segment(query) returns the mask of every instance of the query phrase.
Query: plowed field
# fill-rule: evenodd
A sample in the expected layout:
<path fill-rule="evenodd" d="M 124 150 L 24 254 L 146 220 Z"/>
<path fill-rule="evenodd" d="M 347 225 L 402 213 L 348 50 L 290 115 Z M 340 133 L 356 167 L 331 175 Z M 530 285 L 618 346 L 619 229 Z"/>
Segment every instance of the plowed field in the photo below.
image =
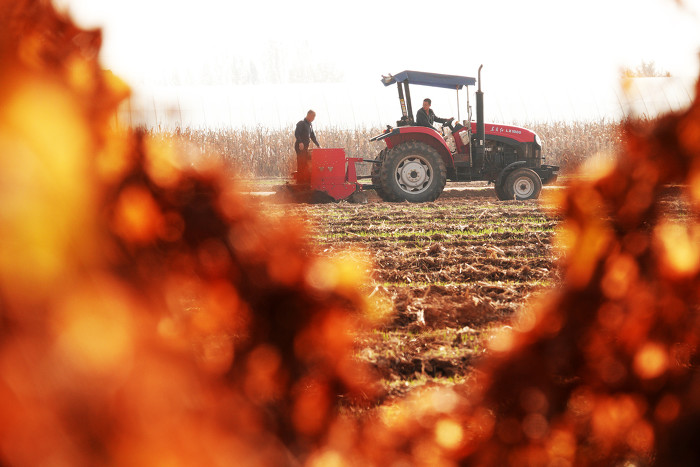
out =
<path fill-rule="evenodd" d="M 318 254 L 328 257 L 342 257 L 349 252 L 358 252 L 368 260 L 364 290 L 369 300 L 385 316 L 377 325 L 357 337 L 357 357 L 370 363 L 381 375 L 388 400 L 425 385 L 448 384 L 469 379 L 476 361 L 488 351 L 488 339 L 498 328 L 513 325 L 519 309 L 530 306 L 533 300 L 560 283 L 561 278 L 557 266 L 561 250 L 553 246 L 559 219 L 556 210 L 540 201 L 498 201 L 492 187 L 476 184 L 451 184 L 436 202 L 420 204 L 383 202 L 370 190 L 368 204 L 361 205 L 344 202 L 324 204 L 273 204 L 265 207 L 282 215 L 296 215 L 309 223 L 312 244 Z M 679 201 L 679 187 L 672 187 L 664 193 L 666 213 L 678 222 L 687 215 L 687 206 Z M 543 198 L 564 187 L 544 187 Z"/>
<path fill-rule="evenodd" d="M 557 223 L 556 215 L 541 208 L 539 201 L 517 202 L 499 202 L 490 187 L 462 185 L 448 190 L 435 202 L 420 204 L 382 202 L 370 193 L 369 204 L 336 203 L 315 205 L 283 205 L 277 208 L 308 220 L 317 252 L 327 256 L 342 255 L 349 251 L 358 252 L 370 260 L 366 286 L 367 296 L 387 314 L 381 324 L 358 337 L 358 357 L 371 363 L 381 373 L 388 396 L 400 395 L 414 387 L 431 383 L 448 384 L 468 377 L 475 361 L 486 351 L 486 341 L 495 328 L 510 324 L 513 313 L 539 292 L 557 284 L 556 255 L 551 242 Z"/>

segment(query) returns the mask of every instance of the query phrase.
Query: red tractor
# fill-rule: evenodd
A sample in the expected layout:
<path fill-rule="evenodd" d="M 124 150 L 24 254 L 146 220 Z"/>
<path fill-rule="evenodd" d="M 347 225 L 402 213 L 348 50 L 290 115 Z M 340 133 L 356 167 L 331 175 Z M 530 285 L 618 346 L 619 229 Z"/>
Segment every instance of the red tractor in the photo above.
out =
<path fill-rule="evenodd" d="M 385 87 L 397 83 L 402 115 L 395 128 L 390 126 L 381 134 L 374 137 L 370 141 L 384 141 L 387 145 L 373 162 L 372 173 L 372 187 L 384 201 L 429 202 L 439 197 L 448 181 L 486 181 L 494 183 L 497 196 L 500 200 L 522 200 L 538 198 L 543 184 L 552 183 L 556 180 L 559 167 L 543 164 L 541 142 L 537 134 L 524 128 L 498 124 L 484 124 L 480 68 L 478 73 L 480 86 L 476 92 L 476 122 L 472 122 L 469 101 L 468 86 L 476 84 L 476 80 L 471 77 L 409 71 L 383 77 L 382 81 Z M 440 132 L 433 128 L 415 125 L 411 101 L 409 84 L 457 90 L 457 105 L 459 113 L 459 90 L 466 86 L 469 117 L 462 123 L 443 125 Z"/>

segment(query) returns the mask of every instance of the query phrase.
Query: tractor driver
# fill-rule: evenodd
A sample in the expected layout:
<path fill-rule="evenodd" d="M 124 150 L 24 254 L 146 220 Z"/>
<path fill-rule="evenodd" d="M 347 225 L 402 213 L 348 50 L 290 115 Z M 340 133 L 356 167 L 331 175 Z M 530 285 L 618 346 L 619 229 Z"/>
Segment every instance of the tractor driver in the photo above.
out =
<path fill-rule="evenodd" d="M 416 124 L 419 126 L 423 126 L 433 128 L 434 122 L 443 123 L 448 123 L 454 120 L 454 118 L 445 119 L 437 117 L 431 108 L 431 99 L 427 98 L 424 99 L 422 108 L 417 111 L 416 118 Z"/>
<path fill-rule="evenodd" d="M 308 151 L 311 140 L 320 149 L 320 145 L 317 140 L 311 123 L 314 121 L 316 114 L 313 110 L 309 110 L 305 118 L 297 123 L 295 131 L 295 141 L 294 146 L 297 157 L 297 181 L 308 184 L 310 176 L 309 170 L 310 156 Z"/>

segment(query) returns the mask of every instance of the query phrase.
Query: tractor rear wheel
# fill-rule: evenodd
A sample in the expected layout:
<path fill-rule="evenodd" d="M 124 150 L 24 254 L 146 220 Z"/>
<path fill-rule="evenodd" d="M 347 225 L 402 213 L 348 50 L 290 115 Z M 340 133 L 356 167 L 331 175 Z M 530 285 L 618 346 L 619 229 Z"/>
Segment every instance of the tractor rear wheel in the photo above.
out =
<path fill-rule="evenodd" d="M 522 200 L 535 199 L 539 197 L 542 187 L 541 179 L 537 173 L 530 169 L 521 167 L 516 169 L 506 177 L 506 180 L 502 191 L 506 194 L 508 199 Z"/>
<path fill-rule="evenodd" d="M 379 179 L 381 188 L 387 195 L 389 201 L 430 202 L 438 198 L 444 188 L 447 176 L 445 164 L 437 150 L 427 144 L 418 142 L 408 142 L 399 145 L 386 152 L 383 162 L 379 170 Z"/>

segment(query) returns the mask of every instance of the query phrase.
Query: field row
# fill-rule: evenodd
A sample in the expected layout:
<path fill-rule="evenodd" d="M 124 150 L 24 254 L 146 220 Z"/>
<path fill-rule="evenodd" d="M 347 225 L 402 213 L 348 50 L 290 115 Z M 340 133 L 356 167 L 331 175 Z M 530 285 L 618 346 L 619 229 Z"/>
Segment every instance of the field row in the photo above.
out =
<path fill-rule="evenodd" d="M 538 202 L 501 202 L 480 195 L 481 190 L 464 190 L 425 204 L 371 202 L 365 205 L 338 203 L 319 205 L 287 205 L 276 208 L 308 220 L 314 245 L 318 253 L 327 256 L 341 256 L 348 250 L 362 252 L 371 262 L 366 285 L 367 294 L 384 308 L 389 317 L 381 326 L 358 336 L 358 358 L 370 362 L 382 376 L 388 396 L 398 396 L 416 386 L 430 381 L 445 385 L 467 376 L 476 360 L 483 354 L 492 329 L 509 324 L 515 313 L 539 292 L 556 285 L 559 281 L 553 237 L 558 222 L 554 215 L 543 210 Z"/>

